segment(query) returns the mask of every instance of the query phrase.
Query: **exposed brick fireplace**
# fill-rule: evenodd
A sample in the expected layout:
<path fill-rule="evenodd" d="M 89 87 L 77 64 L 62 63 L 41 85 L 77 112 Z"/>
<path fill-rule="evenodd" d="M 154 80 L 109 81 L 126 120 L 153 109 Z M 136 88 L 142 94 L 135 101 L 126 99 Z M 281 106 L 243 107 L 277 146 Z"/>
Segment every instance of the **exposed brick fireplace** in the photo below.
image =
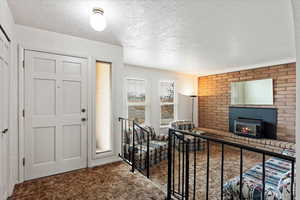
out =
<path fill-rule="evenodd" d="M 296 99 L 296 66 L 294 62 L 289 64 L 286 64 L 241 71 L 219 74 L 199 77 L 198 82 L 198 86 L 199 122 L 198 126 L 201 127 L 223 131 L 229 131 L 229 111 L 231 94 L 230 93 L 230 83 L 237 81 L 253 80 L 271 78 L 273 79 L 274 95 L 274 106 L 256 106 L 254 107 L 272 108 L 277 109 L 277 139 L 291 142 L 295 142 L 295 121 Z"/>

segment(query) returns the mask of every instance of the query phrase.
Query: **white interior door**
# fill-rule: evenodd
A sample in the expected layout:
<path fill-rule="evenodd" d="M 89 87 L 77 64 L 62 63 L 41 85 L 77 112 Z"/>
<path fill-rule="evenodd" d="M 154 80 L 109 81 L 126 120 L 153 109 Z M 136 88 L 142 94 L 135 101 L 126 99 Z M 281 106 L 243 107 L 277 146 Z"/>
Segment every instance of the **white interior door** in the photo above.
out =
<path fill-rule="evenodd" d="M 87 124 L 86 120 L 87 114 L 87 59 L 59 55 L 41 52 L 25 50 L 25 55 L 25 157 L 25 180 L 46 176 L 76 169 L 87 167 Z"/>
<path fill-rule="evenodd" d="M 10 58 L 9 47 L 9 43 L 0 32 L 0 199 L 6 199 L 8 195 L 9 175 L 9 137 L 8 123 L 9 115 L 9 62 Z"/>

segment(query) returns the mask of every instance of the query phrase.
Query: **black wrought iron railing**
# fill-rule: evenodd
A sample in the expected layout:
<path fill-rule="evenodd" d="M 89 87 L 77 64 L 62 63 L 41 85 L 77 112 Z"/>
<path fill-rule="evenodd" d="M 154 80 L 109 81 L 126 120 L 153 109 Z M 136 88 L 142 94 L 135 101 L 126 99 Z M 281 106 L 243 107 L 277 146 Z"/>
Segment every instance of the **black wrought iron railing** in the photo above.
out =
<path fill-rule="evenodd" d="M 173 129 L 169 129 L 168 154 L 168 174 L 167 197 L 168 200 L 175 199 L 189 200 L 190 199 L 210 199 L 209 192 L 211 187 L 210 176 L 210 168 L 213 168 L 210 158 L 211 153 L 210 147 L 213 143 L 221 146 L 220 172 L 217 172 L 218 178 L 220 177 L 220 181 L 216 181 L 221 185 L 215 187 L 220 188 L 220 192 L 219 196 L 213 196 L 215 198 L 223 200 L 224 186 L 224 148 L 229 147 L 239 149 L 239 165 L 235 166 L 239 168 L 239 181 L 239 185 L 238 198 L 243 199 L 243 186 L 243 171 L 244 159 L 243 155 L 244 151 L 257 153 L 257 154 L 262 155 L 262 168 L 261 183 L 262 187 L 260 197 L 259 199 L 266 199 L 265 195 L 266 187 L 266 157 L 269 156 L 278 158 L 288 162 L 291 164 L 290 198 L 286 198 L 294 200 L 294 185 L 295 163 L 296 161 L 294 157 L 289 156 L 248 146 L 219 139 L 204 135 L 193 134 L 193 133 Z M 199 182 L 197 178 L 199 174 L 197 166 L 198 165 L 197 148 L 191 148 L 191 145 L 197 145 L 196 141 L 200 141 L 206 144 L 206 152 L 201 156 L 206 156 L 206 164 L 201 166 L 207 167 L 202 174 L 202 176 L 206 176 L 203 182 Z M 198 185 L 204 186 L 205 183 L 203 198 L 199 198 L 196 194 Z"/>
<path fill-rule="evenodd" d="M 150 177 L 150 156 L 149 151 L 150 135 L 149 131 L 144 128 L 134 121 L 119 117 L 119 121 L 121 124 L 121 152 L 119 155 L 120 158 L 132 167 L 132 171 L 133 173 L 136 169 L 148 178 Z"/>
<path fill-rule="evenodd" d="M 189 160 L 190 140 L 186 138 L 185 139 L 183 134 L 177 133 L 171 129 L 169 130 L 168 147 L 168 183 L 167 200 L 173 199 L 172 197 L 179 199 L 189 199 L 189 164 L 190 158 Z M 176 172 L 177 176 L 174 176 Z M 175 157 L 177 159 L 177 163 L 176 161 Z"/>

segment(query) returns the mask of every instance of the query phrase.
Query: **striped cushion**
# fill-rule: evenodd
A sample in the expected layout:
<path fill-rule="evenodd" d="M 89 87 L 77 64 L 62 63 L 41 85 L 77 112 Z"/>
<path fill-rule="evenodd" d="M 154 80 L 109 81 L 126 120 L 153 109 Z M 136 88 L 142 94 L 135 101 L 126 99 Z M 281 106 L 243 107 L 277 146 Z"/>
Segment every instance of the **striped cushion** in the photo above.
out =
<path fill-rule="evenodd" d="M 187 130 L 190 131 L 196 127 L 194 126 L 193 122 L 186 120 L 178 120 L 176 121 L 171 122 L 171 127 L 175 129 L 183 130 Z"/>
<path fill-rule="evenodd" d="M 151 126 L 145 126 L 145 129 L 149 131 L 150 137 L 149 136 L 150 140 L 151 140 L 155 139 L 156 135 L 155 129 Z M 147 141 L 147 138 L 145 138 L 145 141 Z"/>
<path fill-rule="evenodd" d="M 167 142 L 153 140 L 149 142 L 149 162 L 150 166 L 152 166 L 159 163 L 163 160 L 167 159 L 168 150 L 168 146 Z M 143 170 L 146 166 L 146 160 L 147 144 L 143 142 L 142 146 L 141 144 L 136 145 L 134 150 L 135 154 L 135 162 L 136 168 Z M 131 163 L 132 161 L 132 157 L 133 147 L 134 146 L 130 145 L 125 147 L 125 158 L 127 158 Z"/>
<path fill-rule="evenodd" d="M 135 144 L 139 144 L 147 142 L 147 133 L 142 130 L 142 129 L 138 127 L 136 128 L 135 129 L 134 134 Z M 125 143 L 128 144 L 132 144 L 133 139 L 132 128 L 131 130 L 125 131 L 124 140 Z M 143 128 L 150 132 L 149 139 L 151 140 L 155 138 L 156 136 L 156 134 L 154 128 L 150 126 L 144 126 Z"/>
<path fill-rule="evenodd" d="M 284 149 L 282 152 L 283 155 L 291 156 L 292 157 L 296 157 L 296 153 L 294 149 Z"/>

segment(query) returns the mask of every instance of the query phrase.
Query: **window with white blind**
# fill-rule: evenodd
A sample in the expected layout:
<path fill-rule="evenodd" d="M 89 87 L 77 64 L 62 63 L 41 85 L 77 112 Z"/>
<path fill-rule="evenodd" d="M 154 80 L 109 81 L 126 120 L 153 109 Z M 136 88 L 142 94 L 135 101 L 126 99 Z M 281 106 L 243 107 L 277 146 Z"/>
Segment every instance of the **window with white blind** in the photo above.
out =
<path fill-rule="evenodd" d="M 160 126 L 166 126 L 170 124 L 175 118 L 175 85 L 174 81 L 160 81 L 159 85 L 160 99 Z"/>
<path fill-rule="evenodd" d="M 126 78 L 126 94 L 127 92 L 126 104 L 127 116 L 129 120 L 133 120 L 140 124 L 144 124 L 146 120 L 146 82 L 145 80 L 128 78 L 127 80 Z"/>

